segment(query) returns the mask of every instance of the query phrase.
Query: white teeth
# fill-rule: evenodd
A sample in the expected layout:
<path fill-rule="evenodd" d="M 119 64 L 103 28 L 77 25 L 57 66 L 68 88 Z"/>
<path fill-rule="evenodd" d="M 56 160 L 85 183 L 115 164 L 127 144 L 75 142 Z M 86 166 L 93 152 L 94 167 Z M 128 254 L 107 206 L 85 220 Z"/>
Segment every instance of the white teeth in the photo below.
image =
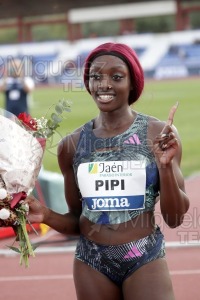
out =
<path fill-rule="evenodd" d="M 106 101 L 110 101 L 115 97 L 113 95 L 100 95 L 97 97 L 101 100 Z"/>

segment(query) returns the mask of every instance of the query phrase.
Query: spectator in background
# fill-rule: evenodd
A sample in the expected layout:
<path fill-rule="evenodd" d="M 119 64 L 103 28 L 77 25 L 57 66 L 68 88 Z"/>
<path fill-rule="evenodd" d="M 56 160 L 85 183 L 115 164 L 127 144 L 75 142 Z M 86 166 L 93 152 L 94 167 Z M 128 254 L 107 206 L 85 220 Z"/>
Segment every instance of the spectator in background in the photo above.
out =
<path fill-rule="evenodd" d="M 5 69 L 4 76 L 0 83 L 0 91 L 4 93 L 5 95 L 5 109 L 10 112 L 16 115 L 16 116 L 23 112 L 29 113 L 29 104 L 28 99 L 29 93 L 33 90 L 35 85 L 33 79 L 30 77 L 26 76 L 25 72 L 24 71 L 24 64 L 21 60 L 17 59 L 11 59 L 7 64 L 6 68 Z"/>

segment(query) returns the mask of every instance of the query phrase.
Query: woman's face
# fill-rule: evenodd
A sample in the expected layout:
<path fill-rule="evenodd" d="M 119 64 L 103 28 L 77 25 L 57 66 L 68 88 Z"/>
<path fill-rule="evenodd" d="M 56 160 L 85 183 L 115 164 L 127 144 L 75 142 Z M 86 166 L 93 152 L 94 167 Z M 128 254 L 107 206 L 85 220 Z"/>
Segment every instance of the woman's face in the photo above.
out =
<path fill-rule="evenodd" d="M 90 68 L 89 77 L 89 87 L 91 94 L 95 101 L 99 109 L 103 111 L 110 111 L 118 109 L 124 106 L 128 106 L 129 98 L 129 93 L 132 88 L 130 80 L 130 75 L 128 67 L 124 61 L 117 57 L 112 55 L 103 55 L 96 58 L 92 63 Z"/>

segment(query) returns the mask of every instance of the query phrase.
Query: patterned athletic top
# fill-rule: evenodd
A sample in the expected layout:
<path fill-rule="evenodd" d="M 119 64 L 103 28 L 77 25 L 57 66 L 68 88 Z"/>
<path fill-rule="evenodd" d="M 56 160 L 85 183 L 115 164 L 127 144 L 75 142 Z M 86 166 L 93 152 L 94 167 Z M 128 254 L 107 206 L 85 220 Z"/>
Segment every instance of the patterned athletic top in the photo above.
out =
<path fill-rule="evenodd" d="M 82 198 L 82 214 L 92 222 L 100 224 L 118 224 L 126 222 L 145 212 L 154 210 L 155 202 L 159 189 L 159 176 L 157 167 L 153 153 L 151 152 L 147 143 L 148 116 L 140 113 L 138 113 L 135 120 L 125 132 L 114 137 L 108 138 L 100 138 L 95 136 L 93 132 L 93 120 L 84 125 L 78 142 L 73 164 L 75 176 Z"/>

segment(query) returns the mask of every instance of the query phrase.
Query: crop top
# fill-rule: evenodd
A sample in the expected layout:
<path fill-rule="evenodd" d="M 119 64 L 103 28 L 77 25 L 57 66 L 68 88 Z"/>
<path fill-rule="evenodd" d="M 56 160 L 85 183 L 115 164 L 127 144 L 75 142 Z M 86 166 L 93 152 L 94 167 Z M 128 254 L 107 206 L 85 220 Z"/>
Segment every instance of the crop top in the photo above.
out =
<path fill-rule="evenodd" d="M 120 224 L 128 221 L 145 212 L 154 210 L 155 206 L 156 198 L 159 192 L 159 176 L 155 158 L 147 143 L 147 134 L 149 117 L 144 114 L 138 113 L 135 119 L 129 128 L 121 134 L 110 138 L 102 138 L 96 137 L 93 131 L 93 120 L 85 124 L 82 129 L 80 135 L 73 161 L 74 174 L 79 188 L 82 199 L 82 214 L 92 222 L 100 224 Z"/>

